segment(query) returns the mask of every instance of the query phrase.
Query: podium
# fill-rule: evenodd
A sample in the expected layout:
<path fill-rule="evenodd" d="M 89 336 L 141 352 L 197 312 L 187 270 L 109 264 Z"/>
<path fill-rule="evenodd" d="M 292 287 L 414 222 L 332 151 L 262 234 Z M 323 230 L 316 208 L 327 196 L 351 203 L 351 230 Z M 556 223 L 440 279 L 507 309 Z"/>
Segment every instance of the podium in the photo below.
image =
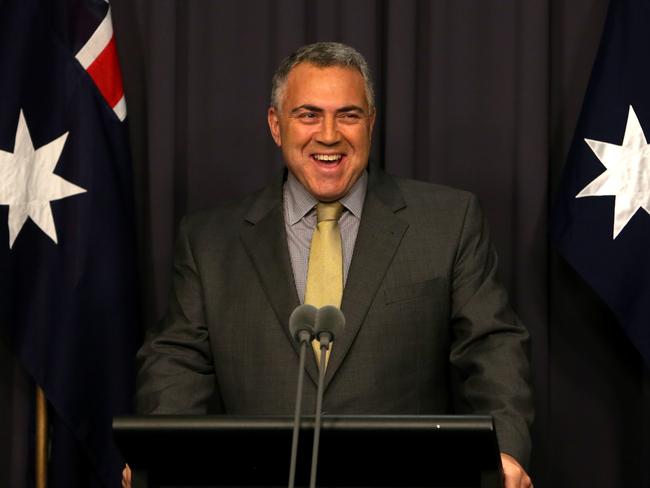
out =
<path fill-rule="evenodd" d="M 499 451 L 492 418 L 488 416 L 323 416 L 322 424 L 317 487 L 425 487 L 448 488 L 502 488 L 502 471 Z M 113 427 L 116 442 L 133 472 L 133 488 L 151 488 L 179 486 L 222 487 L 287 487 L 293 424 L 291 417 L 185 416 L 126 416 L 114 418 Z M 308 487 L 314 422 L 313 417 L 306 417 L 301 423 L 296 479 L 296 487 Z"/>

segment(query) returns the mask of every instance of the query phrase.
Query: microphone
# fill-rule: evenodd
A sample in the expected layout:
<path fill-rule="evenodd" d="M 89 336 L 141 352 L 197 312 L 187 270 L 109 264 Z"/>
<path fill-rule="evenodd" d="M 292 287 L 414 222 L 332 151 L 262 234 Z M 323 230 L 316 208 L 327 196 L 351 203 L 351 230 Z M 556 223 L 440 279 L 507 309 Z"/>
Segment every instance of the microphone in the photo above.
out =
<path fill-rule="evenodd" d="M 289 319 L 289 328 L 292 335 L 292 338 L 300 343 L 311 341 L 316 330 L 314 329 L 318 310 L 312 305 L 304 304 L 295 308 Z"/>
<path fill-rule="evenodd" d="M 316 317 L 315 328 L 315 334 L 316 338 L 320 343 L 320 348 L 321 352 L 320 357 L 317 399 L 312 455 L 312 459 L 310 481 L 310 488 L 315 488 L 316 484 L 317 466 L 322 413 L 322 405 L 324 389 L 324 381 L 326 366 L 327 351 L 336 337 L 342 333 L 345 323 L 345 319 L 343 314 L 339 308 L 331 305 L 326 305 L 318 310 Z"/>
<path fill-rule="evenodd" d="M 333 341 L 335 337 L 341 334 L 345 325 L 345 317 L 339 308 L 331 305 L 327 305 L 320 308 L 317 312 L 314 331 L 316 338 L 321 344 L 321 348 L 325 342 L 327 348 L 329 348 L 329 344 Z"/>
<path fill-rule="evenodd" d="M 300 344 L 300 354 L 297 389 L 295 406 L 293 432 L 288 488 L 294 488 L 298 445 L 299 429 L 303 391 L 305 358 L 307 345 L 310 343 L 314 336 L 314 328 L 317 312 L 316 307 L 307 304 L 296 307 L 289 318 L 289 328 L 292 338 Z"/>

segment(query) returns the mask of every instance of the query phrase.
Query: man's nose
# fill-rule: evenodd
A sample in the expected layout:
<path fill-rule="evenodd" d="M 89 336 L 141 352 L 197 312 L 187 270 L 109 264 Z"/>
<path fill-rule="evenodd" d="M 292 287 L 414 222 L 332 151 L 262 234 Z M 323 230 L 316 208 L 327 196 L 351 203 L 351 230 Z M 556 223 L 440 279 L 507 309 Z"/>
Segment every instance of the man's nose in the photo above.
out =
<path fill-rule="evenodd" d="M 323 119 L 320 130 L 317 135 L 317 141 L 323 144 L 327 145 L 331 145 L 335 144 L 340 141 L 341 136 L 337 126 L 337 122 L 335 116 L 327 116 Z"/>

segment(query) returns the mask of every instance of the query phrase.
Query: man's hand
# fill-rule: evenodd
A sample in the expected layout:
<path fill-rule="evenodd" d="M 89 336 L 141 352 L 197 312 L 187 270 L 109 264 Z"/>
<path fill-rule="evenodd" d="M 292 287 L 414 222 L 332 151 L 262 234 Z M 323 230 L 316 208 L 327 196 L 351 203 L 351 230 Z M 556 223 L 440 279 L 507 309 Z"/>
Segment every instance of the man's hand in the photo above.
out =
<path fill-rule="evenodd" d="M 521 465 L 511 456 L 501 452 L 501 458 L 504 475 L 504 488 L 532 488 L 533 486 L 531 479 Z"/>
<path fill-rule="evenodd" d="M 122 480 L 121 484 L 122 488 L 131 488 L 131 472 L 130 468 L 127 463 L 123 469 L 122 476 Z"/>

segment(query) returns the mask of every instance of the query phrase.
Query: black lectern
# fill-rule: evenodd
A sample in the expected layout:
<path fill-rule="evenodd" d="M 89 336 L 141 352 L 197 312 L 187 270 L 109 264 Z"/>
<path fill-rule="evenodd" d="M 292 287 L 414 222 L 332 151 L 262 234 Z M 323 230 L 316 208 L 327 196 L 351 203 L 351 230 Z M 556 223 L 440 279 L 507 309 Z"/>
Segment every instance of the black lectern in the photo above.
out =
<path fill-rule="evenodd" d="M 427 487 L 450 488 L 502 488 L 501 462 L 492 419 L 488 416 L 323 416 L 318 477 L 318 487 Z M 288 417 L 182 416 L 135 416 L 115 418 L 113 424 L 116 440 L 133 473 L 133 488 L 172 486 L 269 487 L 287 486 L 293 420 Z M 313 432 L 313 417 L 302 420 L 296 486 L 308 486 Z"/>

